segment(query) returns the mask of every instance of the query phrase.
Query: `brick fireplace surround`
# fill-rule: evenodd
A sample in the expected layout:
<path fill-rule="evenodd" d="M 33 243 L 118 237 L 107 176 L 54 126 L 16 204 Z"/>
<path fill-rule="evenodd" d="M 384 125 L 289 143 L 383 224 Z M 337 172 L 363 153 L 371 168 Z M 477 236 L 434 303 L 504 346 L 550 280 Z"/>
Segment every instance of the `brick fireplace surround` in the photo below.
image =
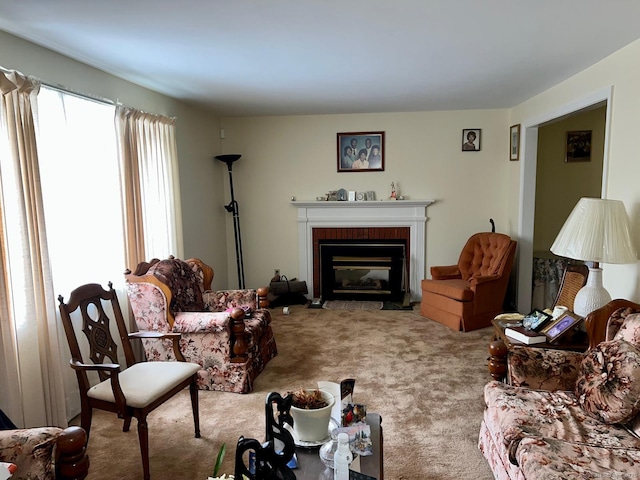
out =
<path fill-rule="evenodd" d="M 313 293 L 314 297 L 320 297 L 320 242 L 324 240 L 358 240 L 364 242 L 376 240 L 406 240 L 407 257 L 410 258 L 410 227 L 366 227 L 362 228 L 342 227 L 332 227 L 330 228 L 312 228 L 313 255 Z M 410 273 L 410 265 L 407 265 L 408 269 Z"/>
<path fill-rule="evenodd" d="M 425 274 L 426 207 L 431 204 L 433 200 L 399 200 L 397 201 L 371 201 L 349 202 L 340 201 L 292 202 L 298 209 L 299 255 L 299 278 L 306 281 L 310 291 L 314 297 L 320 296 L 319 267 L 319 241 L 329 239 L 361 239 L 365 240 L 394 239 L 406 240 L 409 261 L 407 267 L 409 272 L 411 296 L 411 301 L 419 301 L 421 292 L 420 283 Z"/>

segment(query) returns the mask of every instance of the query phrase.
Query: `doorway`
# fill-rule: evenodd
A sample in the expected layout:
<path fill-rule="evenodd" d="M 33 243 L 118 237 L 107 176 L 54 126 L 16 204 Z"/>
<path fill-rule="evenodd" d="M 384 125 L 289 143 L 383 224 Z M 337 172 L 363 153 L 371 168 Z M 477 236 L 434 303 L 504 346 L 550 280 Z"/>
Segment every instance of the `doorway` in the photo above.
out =
<path fill-rule="evenodd" d="M 535 280 L 534 259 L 544 255 L 551 258 L 549 247 L 579 198 L 586 196 L 606 198 L 606 176 L 608 161 L 608 145 L 612 89 L 610 87 L 523 123 L 523 132 L 520 204 L 518 274 L 518 310 L 526 312 L 532 309 L 533 284 Z M 592 147 L 592 155 L 589 162 L 565 162 L 566 133 L 575 129 L 590 130 L 595 143 Z"/>
<path fill-rule="evenodd" d="M 555 300 L 564 271 L 567 265 L 567 260 L 552 253 L 550 249 L 558 233 L 579 199 L 583 197 L 601 197 L 606 113 L 606 103 L 601 102 L 560 119 L 556 119 L 539 127 L 536 178 L 533 249 L 533 267 L 532 308 L 544 309 L 551 306 Z M 586 154 L 576 161 L 571 156 L 571 147 L 570 140 L 578 135 L 584 139 Z"/>

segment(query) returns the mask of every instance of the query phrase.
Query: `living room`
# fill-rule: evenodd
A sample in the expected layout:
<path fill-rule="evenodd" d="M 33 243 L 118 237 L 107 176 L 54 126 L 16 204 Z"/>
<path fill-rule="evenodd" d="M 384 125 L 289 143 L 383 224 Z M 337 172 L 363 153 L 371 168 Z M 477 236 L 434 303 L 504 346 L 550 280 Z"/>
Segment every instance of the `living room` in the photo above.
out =
<path fill-rule="evenodd" d="M 637 215 L 636 167 L 633 134 L 636 99 L 633 86 L 639 74 L 633 60 L 640 46 L 639 42 L 632 43 L 571 78 L 509 109 L 368 114 L 246 117 L 220 117 L 213 112 L 153 92 L 1 31 L 3 49 L 0 55 L 1 64 L 60 85 L 138 106 L 143 110 L 178 117 L 177 138 L 183 220 L 184 253 L 197 255 L 216 268 L 214 288 L 236 283 L 232 221 L 221 206 L 229 202 L 228 183 L 225 166 L 213 160 L 214 154 L 236 152 L 244 156 L 234 167 L 235 192 L 241 209 L 247 285 L 265 284 L 276 267 L 291 278 L 298 275 L 297 238 L 296 211 L 290 199 L 311 200 L 331 190 L 375 191 L 378 199 L 388 198 L 394 181 L 404 198 L 436 200 L 428 210 L 425 270 L 457 257 L 463 240 L 472 232 L 490 229 L 489 218 L 496 220 L 496 230 L 519 238 L 524 249 L 533 238 L 533 225 L 521 218 L 530 201 L 526 182 L 536 169 L 528 154 L 536 125 L 603 100 L 593 93 L 612 89 L 608 122 L 608 164 L 603 189 L 607 197 L 624 201 L 635 232 L 639 227 L 632 221 Z M 336 132 L 366 131 L 386 131 L 386 171 L 349 175 L 335 172 Z M 638 293 L 636 265 L 608 266 L 603 279 L 614 297 L 631 298 Z M 474 125 L 482 130 L 482 150 L 471 154 L 460 151 L 460 131 Z M 523 143 L 520 162 L 508 162 L 509 125 L 522 124 Z M 305 152 L 305 163 L 289 152 Z M 450 192 L 474 192 L 473 198 Z M 265 253 L 265 245 L 280 246 Z M 225 139 L 220 139 L 219 130 L 225 130 Z M 218 227 L 226 222 L 225 231 Z"/>
<path fill-rule="evenodd" d="M 234 166 L 235 192 L 241 211 L 246 282 L 250 287 L 267 284 L 276 268 L 291 278 L 300 275 L 297 212 L 291 198 L 311 201 L 331 190 L 375 191 L 378 199 L 388 198 L 393 181 L 403 198 L 435 200 L 427 209 L 428 218 L 425 251 L 425 274 L 431 266 L 453 263 L 471 232 L 490 230 L 489 218 L 494 218 L 497 230 L 519 240 L 521 268 L 514 268 L 520 276 L 517 302 L 520 310 L 529 310 L 531 275 L 526 265 L 533 253 L 533 223 L 526 213 L 532 209 L 531 182 L 535 174 L 535 147 L 538 125 L 605 100 L 608 105 L 603 196 L 625 202 L 636 240 L 640 232 L 640 194 L 636 185 L 640 172 L 635 136 L 640 101 L 638 97 L 640 40 L 635 41 L 557 85 L 540 85 L 539 93 L 505 109 L 299 115 L 228 116 L 151 91 L 0 30 L 0 64 L 54 84 L 116 100 L 143 110 L 178 117 L 177 137 L 184 245 L 177 257 L 197 256 L 215 268 L 214 289 L 227 288 L 237 285 L 232 220 L 223 207 L 230 200 L 226 168 L 212 156 L 223 153 L 239 153 L 243 156 Z M 336 173 L 336 132 L 385 131 L 385 171 L 353 174 Z M 640 299 L 638 264 L 628 265 L 605 265 L 603 281 L 613 298 Z M 461 130 L 468 128 L 482 129 L 482 149 L 476 153 L 460 151 Z M 519 161 L 509 161 L 509 126 L 521 124 L 522 140 Z"/>

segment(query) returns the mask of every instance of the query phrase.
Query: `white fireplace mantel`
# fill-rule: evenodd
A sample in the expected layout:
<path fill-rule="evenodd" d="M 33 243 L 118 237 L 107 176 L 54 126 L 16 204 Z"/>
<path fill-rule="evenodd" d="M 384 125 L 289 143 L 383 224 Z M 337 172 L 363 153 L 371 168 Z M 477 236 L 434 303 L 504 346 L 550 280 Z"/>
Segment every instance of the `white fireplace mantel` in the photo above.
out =
<path fill-rule="evenodd" d="M 306 281 L 310 292 L 314 292 L 313 277 L 313 228 L 406 227 L 410 228 L 410 285 L 412 301 L 419 301 L 421 296 L 421 280 L 425 278 L 426 236 L 426 207 L 435 202 L 431 200 L 397 200 L 395 201 L 291 201 L 292 205 L 298 208 L 299 264 L 299 278 Z"/>

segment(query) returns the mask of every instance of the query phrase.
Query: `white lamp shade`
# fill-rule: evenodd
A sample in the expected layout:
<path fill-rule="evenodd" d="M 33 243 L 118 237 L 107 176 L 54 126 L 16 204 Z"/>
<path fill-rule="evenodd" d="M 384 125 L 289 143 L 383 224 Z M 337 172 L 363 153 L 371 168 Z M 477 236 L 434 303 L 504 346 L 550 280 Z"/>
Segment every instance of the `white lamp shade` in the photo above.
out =
<path fill-rule="evenodd" d="M 580 199 L 567 219 L 550 249 L 554 254 L 577 260 L 604 263 L 622 264 L 633 263 L 637 262 L 637 254 L 631 238 L 629 220 L 622 202 L 618 200 L 612 200 L 586 197 Z"/>

